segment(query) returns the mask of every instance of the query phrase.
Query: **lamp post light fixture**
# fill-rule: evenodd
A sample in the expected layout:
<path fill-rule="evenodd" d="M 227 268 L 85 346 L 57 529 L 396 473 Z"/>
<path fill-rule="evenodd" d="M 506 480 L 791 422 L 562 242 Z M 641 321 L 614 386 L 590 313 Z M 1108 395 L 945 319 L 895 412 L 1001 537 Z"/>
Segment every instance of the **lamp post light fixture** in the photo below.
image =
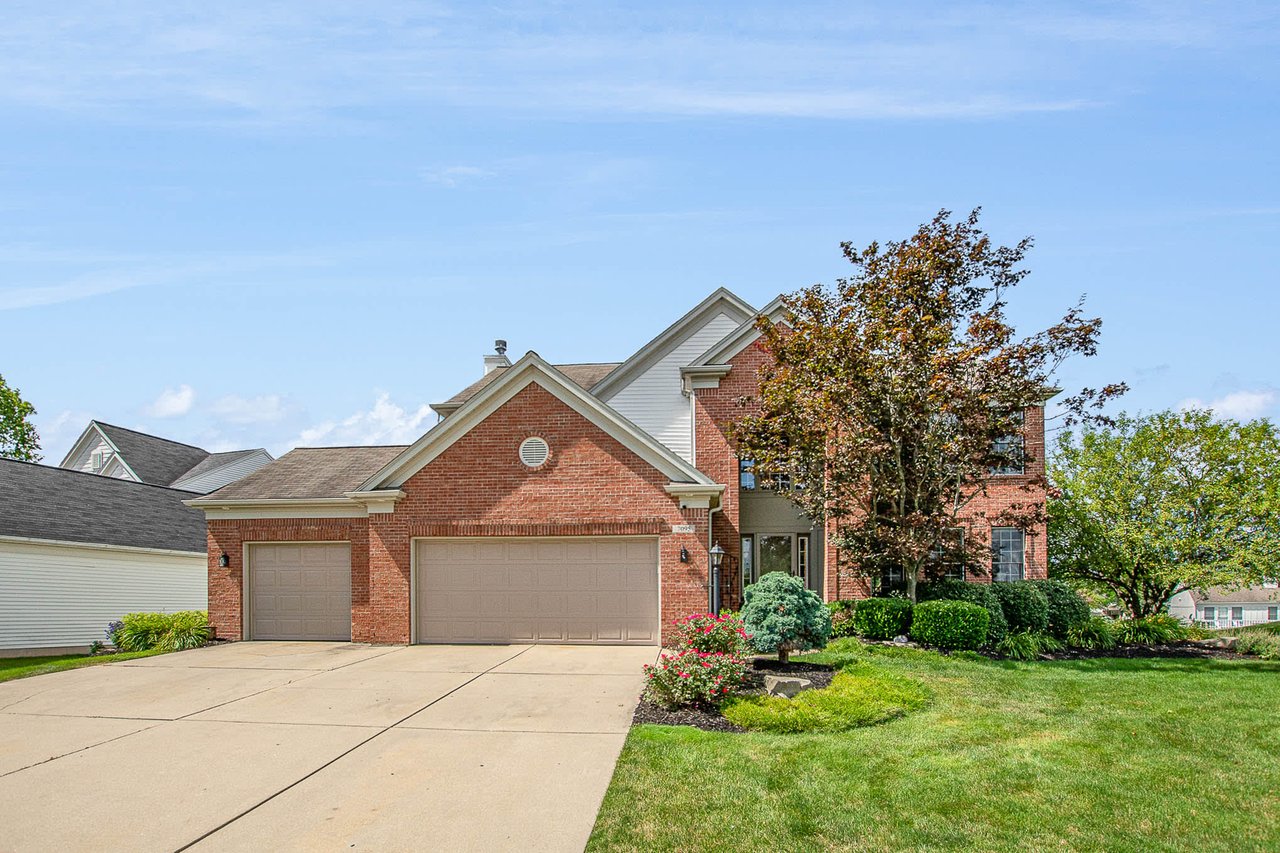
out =
<path fill-rule="evenodd" d="M 709 552 L 711 567 L 711 609 L 713 614 L 718 616 L 721 608 L 720 570 L 726 553 L 717 540 Z"/>

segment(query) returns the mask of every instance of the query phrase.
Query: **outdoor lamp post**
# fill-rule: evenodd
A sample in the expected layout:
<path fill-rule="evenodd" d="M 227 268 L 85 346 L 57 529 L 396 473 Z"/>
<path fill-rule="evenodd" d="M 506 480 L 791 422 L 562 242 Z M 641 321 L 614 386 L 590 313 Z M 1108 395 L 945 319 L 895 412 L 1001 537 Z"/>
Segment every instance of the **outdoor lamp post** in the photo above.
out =
<path fill-rule="evenodd" d="M 726 553 L 717 540 L 709 552 L 711 565 L 711 606 L 713 614 L 718 616 L 721 608 L 720 571 L 725 553 Z"/>

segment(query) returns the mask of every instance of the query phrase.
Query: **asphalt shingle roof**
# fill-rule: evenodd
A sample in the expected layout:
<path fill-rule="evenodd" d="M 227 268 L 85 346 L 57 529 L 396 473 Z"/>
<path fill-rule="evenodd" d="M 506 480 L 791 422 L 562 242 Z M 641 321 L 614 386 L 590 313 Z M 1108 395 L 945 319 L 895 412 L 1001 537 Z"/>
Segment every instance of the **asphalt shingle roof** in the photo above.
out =
<path fill-rule="evenodd" d="M 203 553 L 206 549 L 206 524 L 203 512 L 183 506 L 183 500 L 199 496 L 195 493 L 43 465 L 0 458 L 0 534 L 30 538 L 163 549 Z"/>
<path fill-rule="evenodd" d="M 408 445 L 301 448 L 293 450 L 245 477 L 210 494 L 204 499 L 251 500 L 296 499 L 342 497 L 345 492 L 356 490 L 367 479 L 405 449 Z"/>
<path fill-rule="evenodd" d="M 210 456 L 209 452 L 200 448 L 97 421 L 98 427 L 118 449 L 124 460 L 143 482 L 155 485 L 169 486 Z"/>
<path fill-rule="evenodd" d="M 226 464 L 232 463 L 238 459 L 259 452 L 255 449 L 247 449 L 225 452 L 211 453 L 189 470 L 173 481 L 170 485 L 174 485 L 182 481 L 191 479 Z"/>
<path fill-rule="evenodd" d="M 1233 590 L 1223 587 L 1214 587 L 1207 590 L 1198 590 L 1192 591 L 1192 597 L 1195 602 L 1213 604 L 1280 603 L 1280 590 L 1274 587 L 1258 586 L 1252 586 Z"/>
<path fill-rule="evenodd" d="M 614 362 L 612 363 L 591 363 L 552 365 L 559 371 L 576 384 L 588 390 L 597 384 L 622 363 Z M 467 401 L 510 368 L 500 367 L 493 370 L 446 401 L 445 405 L 459 405 Z"/>

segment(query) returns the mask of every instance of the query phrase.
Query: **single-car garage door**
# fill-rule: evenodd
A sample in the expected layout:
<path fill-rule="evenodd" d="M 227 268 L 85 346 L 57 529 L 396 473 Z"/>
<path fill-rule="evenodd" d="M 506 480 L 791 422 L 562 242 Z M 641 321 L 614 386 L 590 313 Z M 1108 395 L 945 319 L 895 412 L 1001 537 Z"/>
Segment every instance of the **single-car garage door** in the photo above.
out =
<path fill-rule="evenodd" d="M 429 643 L 596 643 L 655 644 L 659 641 L 658 588 L 657 538 L 590 537 L 547 538 L 422 539 L 415 542 L 417 639 Z"/>
<path fill-rule="evenodd" d="M 255 544 L 249 546 L 249 640 L 351 640 L 351 559 L 349 543 L 303 544 Z"/>

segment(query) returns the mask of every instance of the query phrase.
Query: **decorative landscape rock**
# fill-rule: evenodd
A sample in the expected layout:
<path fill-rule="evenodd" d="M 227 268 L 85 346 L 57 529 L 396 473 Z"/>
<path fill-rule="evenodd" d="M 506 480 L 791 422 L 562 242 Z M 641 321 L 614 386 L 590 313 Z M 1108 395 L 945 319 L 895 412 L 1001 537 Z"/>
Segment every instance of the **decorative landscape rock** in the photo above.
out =
<path fill-rule="evenodd" d="M 899 635 L 894 638 L 892 642 L 896 645 L 900 646 L 904 646 L 908 645 L 910 641 L 908 637 L 904 635 Z"/>
<path fill-rule="evenodd" d="M 763 678 L 766 692 L 771 695 L 787 698 L 792 698 L 800 692 L 811 687 L 813 682 L 808 679 L 793 677 L 767 675 Z"/>

